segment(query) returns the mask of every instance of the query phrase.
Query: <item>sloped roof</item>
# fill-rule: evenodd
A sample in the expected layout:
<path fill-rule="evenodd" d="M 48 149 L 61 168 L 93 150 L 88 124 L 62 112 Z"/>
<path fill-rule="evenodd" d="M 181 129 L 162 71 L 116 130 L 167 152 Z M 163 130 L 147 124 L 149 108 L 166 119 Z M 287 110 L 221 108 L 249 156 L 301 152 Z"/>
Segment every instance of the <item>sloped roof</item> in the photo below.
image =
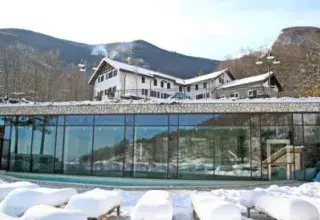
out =
<path fill-rule="evenodd" d="M 232 79 L 234 79 L 233 75 L 232 75 L 228 69 L 226 69 L 215 72 L 200 76 L 195 77 L 188 79 L 183 79 L 179 78 L 166 74 L 154 71 L 144 68 L 117 61 L 108 58 L 104 58 L 100 63 L 97 69 L 93 74 L 89 80 L 89 84 L 93 83 L 95 79 L 100 68 L 103 64 L 105 62 L 109 63 L 112 66 L 117 69 L 120 69 L 125 71 L 134 72 L 143 75 L 147 77 L 158 77 L 174 81 L 176 83 L 182 85 L 186 85 L 206 80 L 215 78 L 222 74 L 222 73 L 227 72 Z"/>
<path fill-rule="evenodd" d="M 263 82 L 268 79 L 269 75 L 271 76 L 269 77 L 275 77 L 274 73 L 273 72 L 263 74 L 249 77 L 235 80 L 233 81 L 231 81 L 222 85 L 218 88 L 217 88 L 218 90 L 223 89 L 240 86 L 248 84 L 255 83 Z M 279 82 L 280 87 L 282 88 L 282 87 Z"/>

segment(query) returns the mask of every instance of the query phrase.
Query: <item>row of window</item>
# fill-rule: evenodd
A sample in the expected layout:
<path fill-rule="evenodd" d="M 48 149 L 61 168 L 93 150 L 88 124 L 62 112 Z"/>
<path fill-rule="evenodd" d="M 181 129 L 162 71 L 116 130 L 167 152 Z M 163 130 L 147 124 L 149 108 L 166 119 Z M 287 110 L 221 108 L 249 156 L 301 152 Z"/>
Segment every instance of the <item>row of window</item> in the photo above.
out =
<path fill-rule="evenodd" d="M 248 90 L 247 93 L 247 97 L 252 98 L 256 98 L 257 96 L 257 90 Z M 230 97 L 233 98 L 240 98 L 239 92 L 234 92 L 230 94 Z M 217 96 L 218 100 L 220 98 L 224 98 L 226 97 L 225 94 L 221 94 Z"/>
<path fill-rule="evenodd" d="M 106 96 L 111 97 L 115 97 L 115 93 L 117 89 L 116 86 L 115 87 L 111 87 L 107 89 L 106 89 L 103 91 L 97 92 L 99 93 L 96 95 L 101 96 L 104 94 Z"/>
<path fill-rule="evenodd" d="M 153 85 L 156 86 L 158 85 L 158 80 L 156 79 L 153 80 Z M 203 84 L 203 89 L 207 89 L 208 84 L 209 83 L 205 82 Z M 169 81 L 167 84 L 167 89 L 171 89 L 171 85 Z M 161 88 L 164 88 L 164 81 L 161 81 L 160 84 Z M 144 83 L 146 82 L 145 79 L 144 75 L 141 79 L 141 82 Z M 197 83 L 195 86 L 195 90 L 199 90 L 199 86 Z M 187 91 L 190 92 L 191 90 L 191 86 L 187 86 Z M 183 91 L 183 87 L 181 86 L 179 86 L 179 91 L 181 92 Z"/>
<path fill-rule="evenodd" d="M 101 75 L 98 77 L 98 83 L 103 82 L 103 81 L 113 77 L 117 76 L 117 70 L 113 70 L 109 72 Z"/>

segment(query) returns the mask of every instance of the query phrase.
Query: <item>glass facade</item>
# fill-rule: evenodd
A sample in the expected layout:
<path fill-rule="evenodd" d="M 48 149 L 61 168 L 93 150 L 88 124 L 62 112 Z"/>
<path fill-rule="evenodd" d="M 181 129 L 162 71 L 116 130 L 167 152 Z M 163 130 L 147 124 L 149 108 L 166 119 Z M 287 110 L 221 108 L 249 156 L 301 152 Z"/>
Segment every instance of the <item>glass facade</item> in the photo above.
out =
<path fill-rule="evenodd" d="M 21 172 L 55 173 L 68 174 L 125 177 L 169 179 L 193 179 L 206 180 L 225 179 L 236 180 L 240 179 L 257 180 L 291 179 L 304 180 L 312 180 L 320 169 L 320 113 L 224 114 L 207 113 L 209 114 L 159 114 L 155 115 L 147 114 L 97 115 L 21 116 L 0 116 L 1 168 Z"/>

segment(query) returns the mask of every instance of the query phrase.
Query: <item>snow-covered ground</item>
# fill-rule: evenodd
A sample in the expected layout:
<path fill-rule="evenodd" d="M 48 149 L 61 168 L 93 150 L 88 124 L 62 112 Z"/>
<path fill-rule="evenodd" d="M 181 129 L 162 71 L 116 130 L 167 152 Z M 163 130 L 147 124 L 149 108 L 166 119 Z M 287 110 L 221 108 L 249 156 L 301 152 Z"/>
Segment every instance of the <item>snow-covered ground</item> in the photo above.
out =
<path fill-rule="evenodd" d="M 320 182 L 313 182 L 291 187 L 287 186 L 281 186 L 273 185 L 266 188 L 256 188 L 252 190 L 245 190 L 219 189 L 210 191 L 202 192 L 186 190 L 171 190 L 170 193 L 173 209 L 174 220 L 193 220 L 193 212 L 192 201 L 195 196 L 203 194 L 207 197 L 212 195 L 212 197 L 224 202 L 225 204 L 230 203 L 238 207 L 241 211 L 242 215 L 242 219 L 272 219 L 264 215 L 258 214 L 258 212 L 253 210 L 250 218 L 246 218 L 247 207 L 251 207 L 255 206 L 255 209 L 262 211 L 266 214 L 277 219 L 290 220 L 299 219 L 299 215 L 303 214 L 306 220 L 320 220 Z M 116 217 L 114 212 L 112 217 L 107 219 L 117 220 L 130 219 L 131 212 L 145 193 L 145 190 L 135 191 L 120 190 L 123 203 L 121 207 L 121 217 Z M 19 219 L 25 219 L 22 217 L 15 217 L 11 218 L 7 213 L 0 213 L 0 220 Z M 57 210 L 43 207 L 43 210 L 54 216 Z M 26 214 L 35 213 L 40 216 L 41 212 L 35 207 Z M 63 212 L 60 207 L 59 215 L 65 214 L 69 215 L 73 212 Z M 16 200 L 25 203 L 29 198 L 23 198 Z M 160 202 L 153 198 L 149 202 L 152 203 L 155 201 L 155 206 Z M 19 189 L 14 189 L 8 195 L 15 194 L 15 190 L 19 193 Z M 80 219 L 82 213 L 75 213 Z M 0 181 L 0 186 L 7 183 Z M 38 202 L 37 205 L 48 205 Z M 53 220 L 49 218 L 43 218 L 46 220 Z M 29 193 L 33 190 L 26 189 Z M 40 189 L 32 191 L 41 191 Z"/>
<path fill-rule="evenodd" d="M 306 97 L 300 98 L 284 97 L 279 98 L 268 98 L 246 99 L 225 98 L 219 99 L 211 99 L 189 100 L 163 99 L 163 100 L 156 99 L 150 100 L 116 100 L 94 101 L 79 101 L 57 102 L 22 102 L 14 104 L 6 103 L 0 103 L 0 107 L 8 107 L 13 106 L 11 107 L 36 106 L 67 106 L 71 105 L 84 106 L 93 105 L 116 104 L 159 104 L 194 103 L 320 103 L 320 97 Z"/>

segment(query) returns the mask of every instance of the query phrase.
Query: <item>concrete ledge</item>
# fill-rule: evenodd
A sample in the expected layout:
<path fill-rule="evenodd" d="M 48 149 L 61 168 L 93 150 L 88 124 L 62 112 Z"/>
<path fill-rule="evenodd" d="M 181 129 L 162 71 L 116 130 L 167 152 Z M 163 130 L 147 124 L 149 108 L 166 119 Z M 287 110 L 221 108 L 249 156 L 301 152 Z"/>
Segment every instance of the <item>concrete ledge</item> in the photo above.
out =
<path fill-rule="evenodd" d="M 157 114 L 174 113 L 254 113 L 289 112 L 320 112 L 320 101 L 318 102 L 261 102 L 253 103 L 255 102 L 213 103 L 159 103 L 131 104 L 127 103 L 123 104 L 119 103 L 97 104 L 92 105 L 88 104 L 84 105 L 49 105 L 45 106 L 37 105 L 31 105 L 29 106 L 25 105 L 21 106 L 17 105 L 3 106 L 0 107 L 0 115 L 54 115 L 63 114 L 67 115 L 72 114 L 144 114 L 152 114 L 159 113 Z"/>

